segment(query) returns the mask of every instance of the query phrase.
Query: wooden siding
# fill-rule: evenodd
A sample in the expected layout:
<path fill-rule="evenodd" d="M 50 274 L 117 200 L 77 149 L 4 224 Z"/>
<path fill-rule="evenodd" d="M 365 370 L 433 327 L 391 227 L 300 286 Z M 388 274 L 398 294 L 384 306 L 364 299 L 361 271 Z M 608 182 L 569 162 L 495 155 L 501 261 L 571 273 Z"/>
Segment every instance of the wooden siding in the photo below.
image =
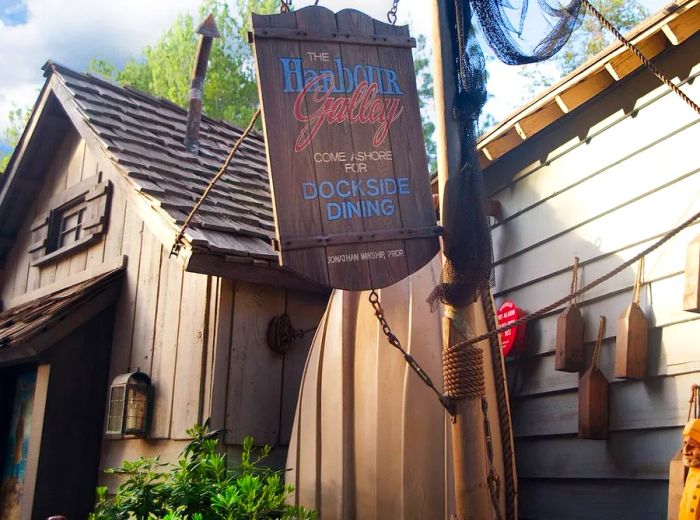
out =
<path fill-rule="evenodd" d="M 484 170 L 490 196 L 502 203 L 502 216 L 493 226 L 497 284 L 495 290 L 497 304 L 508 298 L 527 311 L 534 311 L 569 293 L 574 255 L 581 259 L 580 285 L 587 284 L 638 253 L 700 209 L 700 164 L 696 151 L 700 136 L 700 118 L 644 70 L 624 80 Z M 600 359 L 601 368 L 610 382 L 610 435 L 607 441 L 577 439 L 579 374 L 554 371 L 554 356 L 557 310 L 528 325 L 526 352 L 508 362 L 520 490 L 521 517 L 530 519 L 615 518 L 665 518 L 668 462 L 680 444 L 680 430 L 686 419 L 690 384 L 700 382 L 700 351 L 692 340 L 700 335 L 700 316 L 682 311 L 685 246 L 700 233 L 700 224 L 694 224 L 647 257 L 640 303 L 650 321 L 648 376 L 643 380 L 623 380 L 614 378 L 615 322 L 631 301 L 637 265 L 630 268 L 584 295 L 579 302 L 585 321 L 586 367 L 590 365 L 600 314 L 609 319 Z M 659 58 L 660 69 L 680 79 L 681 87 L 692 99 L 700 99 L 698 55 L 700 40 L 697 36 Z"/>
<path fill-rule="evenodd" d="M 221 282 L 218 304 L 218 322 L 214 330 L 216 335 L 209 369 L 211 373 L 212 399 L 208 404 L 213 427 L 227 429 L 226 442 L 230 444 L 241 444 L 244 436 L 253 435 L 256 444 L 288 445 L 301 377 L 314 332 L 325 309 L 327 300 L 325 296 L 263 285 L 225 280 Z M 302 338 L 294 340 L 284 356 L 272 351 L 267 344 L 267 334 L 270 318 L 285 313 L 290 316 L 293 326 L 297 329 L 311 330 Z"/>
<path fill-rule="evenodd" d="M 137 194 L 129 187 L 99 151 L 94 150 L 71 128 L 58 146 L 34 205 L 28 212 L 17 239 L 5 262 L 1 293 L 3 301 L 11 304 L 38 289 L 72 284 L 81 274 L 106 269 L 124 256 L 128 257 L 127 269 L 114 319 L 114 330 L 109 377 L 137 368 L 151 375 L 156 388 L 155 412 L 152 432 L 154 438 L 184 438 L 186 428 L 201 420 L 202 398 L 201 385 L 206 324 L 203 317 L 208 311 L 208 292 L 210 276 L 186 273 L 183 261 L 168 259 L 169 248 L 144 222 L 136 203 Z M 47 210 L 49 199 L 98 172 L 114 184 L 106 236 L 87 248 L 40 267 L 30 267 L 28 250 L 30 237 L 29 226 L 37 215 Z"/>

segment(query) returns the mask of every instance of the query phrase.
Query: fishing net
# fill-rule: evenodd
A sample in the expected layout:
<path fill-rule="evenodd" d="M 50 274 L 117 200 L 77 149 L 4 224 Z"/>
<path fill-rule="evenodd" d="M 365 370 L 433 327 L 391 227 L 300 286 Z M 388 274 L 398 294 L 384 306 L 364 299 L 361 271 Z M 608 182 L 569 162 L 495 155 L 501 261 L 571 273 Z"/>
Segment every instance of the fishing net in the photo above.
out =
<path fill-rule="evenodd" d="M 454 0 L 454 8 L 449 11 L 452 40 L 457 70 L 457 91 L 453 104 L 453 116 L 462 126 L 462 154 L 460 170 L 449 175 L 445 185 L 441 217 L 444 226 L 443 245 L 445 260 L 440 282 L 429 298 L 431 304 L 438 302 L 454 306 L 464 306 L 474 301 L 483 290 L 493 284 L 493 263 L 491 237 L 486 208 L 486 196 L 484 183 L 476 151 L 477 123 L 487 97 L 484 55 L 477 40 L 472 18 L 477 21 L 487 42 L 500 60 L 507 64 L 516 65 L 538 62 L 550 58 L 563 47 L 578 24 L 581 11 L 581 0 L 573 0 L 564 6 L 559 0 L 537 0 L 534 5 L 528 0 Z"/>

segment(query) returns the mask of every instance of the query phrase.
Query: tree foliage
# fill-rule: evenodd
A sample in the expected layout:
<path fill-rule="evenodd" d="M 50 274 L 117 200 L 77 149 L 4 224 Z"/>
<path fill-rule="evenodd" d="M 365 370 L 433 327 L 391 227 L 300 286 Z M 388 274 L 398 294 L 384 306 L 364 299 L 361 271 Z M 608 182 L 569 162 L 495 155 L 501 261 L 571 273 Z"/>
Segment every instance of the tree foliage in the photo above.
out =
<path fill-rule="evenodd" d="M 529 81 L 528 96 L 554 83 L 559 79 L 572 71 L 613 42 L 614 37 L 590 12 L 585 12 L 579 27 L 575 30 L 567 43 L 552 60 L 551 64 L 546 63 L 529 65 L 522 68 L 521 73 Z M 631 29 L 650 15 L 648 11 L 639 0 L 590 0 L 594 7 L 618 29 L 623 33 Z"/>
<path fill-rule="evenodd" d="M 430 68 L 430 52 L 427 48 L 426 39 L 424 35 L 419 35 L 417 38 L 416 54 L 414 60 L 414 65 L 416 76 L 417 88 L 423 131 L 423 135 L 427 153 L 430 173 L 437 171 L 437 155 L 436 144 L 433 139 L 433 135 L 435 130 L 435 124 L 431 121 L 430 112 L 433 108 L 432 104 L 433 94 L 433 79 Z"/>
<path fill-rule="evenodd" d="M 240 126 L 247 125 L 257 105 L 257 90 L 251 50 L 245 39 L 250 12 L 274 12 L 280 4 L 273 0 L 237 0 L 237 8 L 234 13 L 224 0 L 205 0 L 199 8 L 199 18 L 203 19 L 211 12 L 214 16 L 221 36 L 212 47 L 203 98 L 203 111 L 210 117 L 229 121 Z M 195 32 L 197 22 L 189 15 L 181 15 L 154 45 L 145 47 L 139 58 L 129 60 L 121 70 L 109 62 L 97 59 L 91 62 L 90 69 L 114 80 L 121 85 L 128 85 L 156 96 L 163 97 L 183 107 L 187 105 L 195 49 L 198 36 Z"/>
<path fill-rule="evenodd" d="M 8 114 L 8 118 L 9 124 L 3 133 L 3 140 L 10 149 L 5 153 L 0 152 L 0 175 L 4 172 L 8 164 L 13 150 L 20 138 L 31 113 L 31 108 L 27 107 L 20 107 L 14 106 Z"/>
<path fill-rule="evenodd" d="M 205 0 L 198 11 L 201 19 L 213 12 L 222 39 L 215 41 L 210 58 L 203 98 L 203 111 L 210 117 L 229 121 L 240 126 L 246 126 L 258 102 L 258 98 L 252 51 L 247 43 L 248 21 L 252 12 L 273 13 L 279 9 L 279 0 L 237 0 L 234 14 L 224 0 Z M 111 79 L 122 85 L 128 85 L 156 96 L 163 97 L 183 107 L 187 106 L 193 56 L 197 38 L 195 21 L 190 15 L 181 15 L 154 45 L 145 47 L 139 58 L 129 60 L 120 71 L 114 64 L 96 58 L 91 62 L 90 69 Z M 436 169 L 436 147 L 432 138 L 435 128 L 430 119 L 433 81 L 430 71 L 430 56 L 424 35 L 417 38 L 417 50 L 414 62 L 417 80 L 424 136 L 431 172 Z"/>

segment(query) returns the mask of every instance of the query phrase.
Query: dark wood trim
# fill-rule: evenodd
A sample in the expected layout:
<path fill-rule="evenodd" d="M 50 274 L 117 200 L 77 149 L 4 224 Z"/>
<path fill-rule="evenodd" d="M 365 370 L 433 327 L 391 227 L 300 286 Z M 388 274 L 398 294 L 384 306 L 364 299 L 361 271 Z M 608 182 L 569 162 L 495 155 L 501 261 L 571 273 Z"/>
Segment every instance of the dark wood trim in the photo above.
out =
<path fill-rule="evenodd" d="M 324 33 L 310 33 L 304 30 L 296 29 L 272 28 L 257 28 L 249 32 L 249 40 L 252 34 L 252 40 L 259 39 L 274 39 L 295 41 L 302 42 L 319 42 L 335 44 L 339 44 L 370 45 L 376 47 L 385 47 L 416 48 L 416 38 L 402 36 L 380 35 L 366 35 L 355 33 L 336 32 Z"/>
<path fill-rule="evenodd" d="M 61 248 L 54 251 L 31 262 L 29 266 L 38 267 L 62 258 L 70 254 L 73 254 L 85 248 L 101 239 L 103 235 L 89 235 Z"/>
<path fill-rule="evenodd" d="M 254 260 L 248 257 L 236 257 L 199 253 L 193 253 L 189 259 L 185 271 L 196 273 L 218 276 L 238 281 L 244 281 L 254 283 L 258 283 L 322 294 L 328 294 L 331 289 L 314 281 L 303 278 L 291 270 L 280 267 L 276 264 L 262 260 Z"/>
<path fill-rule="evenodd" d="M 288 239 L 281 242 L 284 250 L 294 250 L 314 248 L 327 245 L 347 245 L 352 244 L 380 242 L 390 240 L 405 240 L 416 239 L 439 236 L 444 232 L 442 226 L 429 226 L 427 227 L 412 228 L 389 230 L 380 230 L 357 233 L 349 233 L 310 237 Z M 277 240 L 273 243 L 277 246 Z"/>

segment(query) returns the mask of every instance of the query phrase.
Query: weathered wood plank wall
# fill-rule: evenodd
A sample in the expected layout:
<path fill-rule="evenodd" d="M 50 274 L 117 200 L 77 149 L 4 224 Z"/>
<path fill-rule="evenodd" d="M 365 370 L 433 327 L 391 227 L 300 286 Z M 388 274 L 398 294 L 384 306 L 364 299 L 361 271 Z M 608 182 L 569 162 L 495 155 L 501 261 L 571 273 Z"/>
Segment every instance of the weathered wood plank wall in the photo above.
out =
<path fill-rule="evenodd" d="M 700 137 L 700 118 L 645 71 L 637 72 L 494 163 L 484 172 L 490 195 L 501 202 L 503 215 L 493 228 L 496 265 L 496 304 L 509 297 L 527 311 L 533 311 L 569 293 L 574 255 L 581 258 L 580 285 L 588 283 L 628 259 L 700 209 L 700 161 L 696 152 Z M 700 382 L 699 315 L 682 312 L 684 256 L 687 243 L 700 232 L 696 223 L 647 257 L 641 305 L 650 321 L 648 377 L 640 381 L 614 379 L 615 321 L 631 301 L 636 265 L 583 296 L 579 302 L 586 323 L 585 334 L 587 367 L 591 360 L 599 316 L 606 315 L 609 323 L 601 355 L 600 366 L 610 382 L 610 435 L 607 441 L 577 439 L 578 374 L 554 371 L 554 354 L 557 311 L 529 324 L 527 352 L 508 363 L 520 487 L 521 517 L 534 519 L 611 518 L 665 518 L 668 462 L 680 443 L 680 427 L 685 423 L 690 384 Z M 698 53 L 700 40 L 697 36 L 659 58 L 660 69 L 681 79 L 685 93 L 700 100 Z"/>
<path fill-rule="evenodd" d="M 55 154 L 40 190 L 4 266 L 0 295 L 5 302 L 52 284 L 70 284 L 79 273 L 96 272 L 124 256 L 128 257 L 128 264 L 115 314 L 109 380 L 121 373 L 138 369 L 150 375 L 155 388 L 154 413 L 149 441 L 106 439 L 103 446 L 102 468 L 147 452 L 162 451 L 165 459 L 176 457 L 188 427 L 211 416 L 215 427 L 228 427 L 227 443 L 240 444 L 245 435 L 253 435 L 258 443 L 281 445 L 288 444 L 301 375 L 313 333 L 295 341 L 284 357 L 271 351 L 266 344 L 267 328 L 271 317 L 288 312 L 296 328 L 311 329 L 317 325 L 325 308 L 326 297 L 270 286 L 252 284 L 186 272 L 183 260 L 169 258 L 169 247 L 144 218 L 134 197 L 139 197 L 100 152 L 93 150 L 72 128 L 66 134 Z M 36 216 L 48 210 L 50 198 L 99 172 L 114 184 L 106 236 L 87 248 L 40 267 L 31 267 L 28 251 L 31 234 L 29 228 Z"/>
<path fill-rule="evenodd" d="M 302 338 L 294 340 L 283 357 L 267 346 L 267 332 L 271 317 L 287 313 L 295 329 L 309 330 L 317 327 L 327 302 L 326 297 L 277 287 L 223 280 L 219 302 L 218 321 L 210 371 L 212 375 L 212 401 L 208 403 L 213 427 L 227 429 L 226 443 L 240 445 L 245 436 L 252 435 L 257 444 L 288 445 L 302 372 L 313 336 L 313 329 Z"/>

